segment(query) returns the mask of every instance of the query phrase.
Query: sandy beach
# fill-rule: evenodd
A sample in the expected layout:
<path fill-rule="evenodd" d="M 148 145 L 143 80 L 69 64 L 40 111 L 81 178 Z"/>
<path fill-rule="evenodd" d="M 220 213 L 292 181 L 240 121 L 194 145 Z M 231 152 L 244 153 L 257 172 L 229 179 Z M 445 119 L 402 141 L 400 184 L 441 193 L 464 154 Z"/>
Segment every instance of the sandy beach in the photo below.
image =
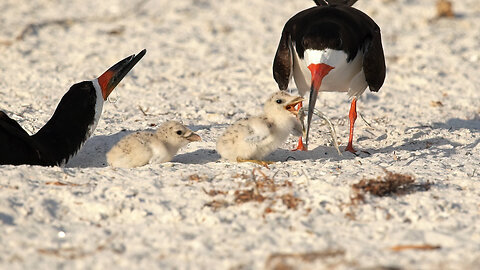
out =
<path fill-rule="evenodd" d="M 95 132 L 75 157 L 62 167 L 16 166 L 0 165 L 0 268 L 5 269 L 242 269 L 478 269 L 480 262 L 480 151 L 480 2 L 476 0 L 454 1 L 454 17 L 437 18 L 436 0 L 360 0 L 354 6 L 372 17 L 381 28 L 387 67 L 387 79 L 378 93 L 367 91 L 359 100 L 354 146 L 359 150 L 357 156 L 345 151 L 341 157 L 332 145 L 328 127 L 315 117 L 312 125 L 309 152 L 291 152 L 298 139 L 293 136 L 266 159 L 275 162 L 268 169 L 252 163 L 232 163 L 221 159 L 215 150 L 216 140 L 227 126 L 244 117 L 261 113 L 263 102 L 278 88 L 272 76 L 272 63 L 284 23 L 297 12 L 313 6 L 313 1 L 234 1 L 186 0 L 180 1 L 146 0 L 73 1 L 57 0 L 22 1 L 4 0 L 0 2 L 0 108 L 31 134 L 40 129 L 52 115 L 60 99 L 73 83 L 94 79 L 116 62 L 145 48 L 148 52 L 111 95 Z M 152 130 L 167 120 L 181 121 L 202 137 L 202 141 L 189 144 L 170 162 L 131 169 L 111 168 L 106 162 L 105 153 L 125 135 L 138 130 Z M 349 99 L 345 93 L 322 93 L 316 107 L 333 120 L 342 150 L 347 145 Z M 404 189 L 380 196 L 357 185 L 363 179 L 394 179 L 405 182 Z M 289 88 L 293 94 L 297 91 L 293 82 Z"/>

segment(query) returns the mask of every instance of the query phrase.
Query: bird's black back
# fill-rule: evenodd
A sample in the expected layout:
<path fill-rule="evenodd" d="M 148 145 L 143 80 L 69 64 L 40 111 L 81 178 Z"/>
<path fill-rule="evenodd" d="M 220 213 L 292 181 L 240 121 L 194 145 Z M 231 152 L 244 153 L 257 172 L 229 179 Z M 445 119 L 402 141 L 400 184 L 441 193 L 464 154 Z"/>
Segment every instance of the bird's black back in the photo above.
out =
<path fill-rule="evenodd" d="M 69 157 L 76 153 L 88 136 L 88 130 L 94 121 L 96 98 L 96 91 L 91 81 L 86 81 L 73 85 L 70 89 L 62 98 L 57 107 L 53 115 L 49 120 L 36 134 L 31 136 L 15 121 L 7 116 L 4 112 L 0 112 L 0 164 L 5 164 L 18 165 L 23 164 L 52 166 L 60 164 L 67 161 Z"/>
<path fill-rule="evenodd" d="M 347 61 L 353 60 L 360 46 L 371 40 L 374 34 L 372 29 L 379 29 L 373 20 L 367 15 L 357 9 L 346 6 L 325 7 L 321 6 L 308 9 L 301 12 L 292 17 L 286 24 L 284 30 L 290 33 L 293 42 L 295 42 L 297 52 L 299 57 L 303 58 L 305 50 L 310 48 L 317 49 L 321 49 L 328 48 L 346 51 L 348 57 Z"/>
<path fill-rule="evenodd" d="M 87 132 L 91 124 L 93 124 L 95 114 L 96 94 L 92 81 L 85 81 L 76 84 L 71 87 L 67 93 L 63 96 L 50 120 L 33 136 L 34 140 L 44 147 L 48 154 L 51 160 L 45 160 L 46 165 L 58 165 L 59 163 L 68 161 L 69 157 L 76 153 L 87 138 Z"/>

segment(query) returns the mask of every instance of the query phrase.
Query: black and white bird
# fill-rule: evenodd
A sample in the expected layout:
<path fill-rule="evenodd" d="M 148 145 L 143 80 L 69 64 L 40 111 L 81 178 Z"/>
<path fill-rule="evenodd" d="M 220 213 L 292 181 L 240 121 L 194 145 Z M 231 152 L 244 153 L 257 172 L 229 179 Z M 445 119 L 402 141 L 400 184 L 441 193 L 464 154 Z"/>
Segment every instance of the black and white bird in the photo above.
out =
<path fill-rule="evenodd" d="M 284 26 L 273 64 L 273 76 L 281 90 L 286 90 L 292 76 L 299 92 L 303 96 L 308 92 L 310 92 L 307 120 L 307 129 L 305 147 L 300 137 L 298 149 L 307 150 L 309 133 L 312 116 L 319 91 L 347 92 L 352 99 L 349 116 L 350 124 L 349 141 L 345 151 L 355 152 L 352 144 L 354 125 L 357 116 L 356 109 L 356 101 L 368 86 L 371 91 L 377 92 L 383 84 L 385 78 L 386 68 L 379 26 L 367 15 L 361 11 L 350 6 L 357 0 L 315 0 L 317 6 L 301 11 L 288 20 Z"/>
<path fill-rule="evenodd" d="M 60 165 L 66 163 L 80 148 L 95 130 L 103 110 L 103 103 L 118 84 L 145 54 L 147 50 L 143 50 L 137 55 L 132 55 L 124 59 L 113 66 L 96 79 L 74 84 L 61 99 L 53 115 L 43 127 L 35 135 L 30 135 L 14 120 L 7 116 L 4 112 L 0 110 L 0 164 L 6 164 L 17 165 L 24 164 L 48 166 Z"/>
<path fill-rule="evenodd" d="M 177 121 L 168 121 L 161 125 L 156 132 L 140 131 L 130 134 L 123 138 L 116 144 L 112 148 L 106 155 L 108 163 L 113 167 L 132 168 L 142 166 L 151 163 L 161 163 L 171 161 L 180 148 L 186 146 L 188 143 L 201 140 L 200 136 L 195 133 Z"/>
<path fill-rule="evenodd" d="M 237 121 L 225 131 L 217 141 L 217 152 L 225 159 L 233 161 L 260 161 L 284 143 L 290 134 L 300 137 L 303 133 L 303 126 L 297 118 L 297 110 L 294 108 L 304 99 L 299 96 L 293 96 L 283 91 L 278 91 L 271 96 L 264 105 L 264 114 Z"/>

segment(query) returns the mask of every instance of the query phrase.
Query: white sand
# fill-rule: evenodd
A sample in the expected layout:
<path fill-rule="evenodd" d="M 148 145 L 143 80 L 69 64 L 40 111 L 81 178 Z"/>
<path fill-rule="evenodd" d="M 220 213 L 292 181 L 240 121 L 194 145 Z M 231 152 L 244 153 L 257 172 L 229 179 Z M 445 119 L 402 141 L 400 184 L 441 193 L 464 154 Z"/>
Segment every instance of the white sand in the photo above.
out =
<path fill-rule="evenodd" d="M 289 152 L 297 139 L 291 137 L 287 143 L 267 158 L 278 162 L 263 172 L 280 184 L 287 180 L 292 182 L 292 187 L 279 187 L 275 193 L 261 192 L 269 198 L 262 202 L 234 203 L 234 191 L 251 188 L 253 164 L 236 164 L 220 161 L 215 151 L 215 141 L 228 124 L 260 110 L 262 101 L 277 89 L 271 73 L 273 58 L 283 25 L 293 14 L 312 5 L 314 1 L 219 1 L 197 0 L 167 1 L 82 1 L 50 0 L 28 1 L 4 0 L 0 2 L 0 40 L 14 43 L 0 46 L 0 107 L 30 132 L 35 132 L 48 120 L 61 97 L 72 83 L 94 78 L 122 58 L 146 48 L 148 53 L 111 95 L 115 103 L 107 103 L 96 131 L 80 152 L 64 167 L 0 166 L 0 268 L 58 269 L 155 268 L 168 269 L 269 269 L 290 263 L 304 269 L 329 269 L 398 267 L 406 269 L 472 269 L 480 265 L 480 51 L 480 5 L 478 0 L 455 1 L 456 18 L 433 21 L 435 0 L 360 0 L 356 6 L 374 18 L 381 27 L 388 69 L 386 82 L 379 93 L 365 93 L 358 103 L 358 110 L 372 126 L 358 119 L 354 146 L 363 151 L 358 157 L 347 153 L 341 158 L 328 143 L 328 128 L 315 121 L 312 128 L 311 151 L 307 153 Z M 111 169 L 105 162 L 105 152 L 127 132 L 147 129 L 166 120 L 181 120 L 202 137 L 202 142 L 189 144 L 171 163 L 150 165 L 135 169 Z M 364 204 L 349 206 L 353 183 L 384 175 L 383 168 L 393 172 L 413 175 L 418 183 L 432 182 L 430 190 L 397 197 L 367 197 Z M 324 94 L 316 105 L 333 120 L 343 149 L 347 141 L 349 101 L 344 94 Z M 296 210 L 287 208 L 277 196 L 291 194 L 303 201 Z M 397 245 L 432 245 L 440 249 L 391 251 Z M 231 205 L 215 210 L 207 205 L 213 201 L 226 201 Z M 226 195 L 209 196 L 205 192 L 212 190 L 229 191 Z M 37 26 L 14 40 L 30 22 Z M 275 253 L 297 254 L 293 256 L 270 257 Z M 317 251 L 311 260 L 300 255 Z M 256 170 L 257 180 L 264 179 Z M 274 212 L 264 213 L 269 206 Z"/>

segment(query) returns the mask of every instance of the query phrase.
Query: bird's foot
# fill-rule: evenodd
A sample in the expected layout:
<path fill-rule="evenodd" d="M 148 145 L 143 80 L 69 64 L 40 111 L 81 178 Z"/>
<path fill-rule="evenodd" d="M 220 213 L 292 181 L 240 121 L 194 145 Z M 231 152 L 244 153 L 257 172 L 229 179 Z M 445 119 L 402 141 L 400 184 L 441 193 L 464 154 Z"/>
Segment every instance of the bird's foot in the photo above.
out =
<path fill-rule="evenodd" d="M 352 152 L 350 153 L 356 154 L 356 151 L 353 147 L 351 143 L 349 143 L 345 149 L 345 151 Z"/>
<path fill-rule="evenodd" d="M 292 151 L 308 151 L 307 147 L 303 144 L 302 137 L 300 137 L 299 140 L 298 144 L 296 148 L 291 150 Z"/>
<path fill-rule="evenodd" d="M 237 158 L 237 162 L 249 162 L 257 164 L 262 166 L 268 169 L 269 169 L 268 165 L 273 164 L 276 162 L 268 161 L 257 160 L 245 159 Z"/>

